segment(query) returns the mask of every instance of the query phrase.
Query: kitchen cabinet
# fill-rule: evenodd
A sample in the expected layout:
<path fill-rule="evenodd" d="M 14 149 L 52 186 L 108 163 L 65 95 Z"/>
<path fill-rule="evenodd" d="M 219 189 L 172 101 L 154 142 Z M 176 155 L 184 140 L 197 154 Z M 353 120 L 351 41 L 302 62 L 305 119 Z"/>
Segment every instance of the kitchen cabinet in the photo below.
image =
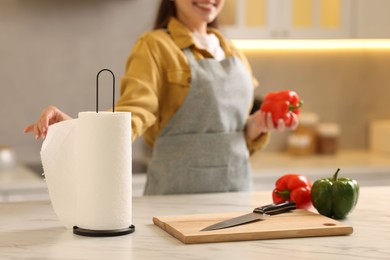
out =
<path fill-rule="evenodd" d="M 33 170 L 31 168 L 24 165 L 19 164 L 7 170 L 0 170 L 0 202 L 28 201 L 37 200 L 49 200 L 49 195 L 46 181 Z M 138 197 L 143 195 L 143 191 L 146 180 L 146 174 L 133 174 L 132 183 L 132 189 L 133 195 Z"/>
<path fill-rule="evenodd" d="M 225 6 L 220 16 L 220 24 L 221 28 L 229 38 L 236 39 L 306 39 L 313 38 L 317 39 L 326 38 L 350 38 L 352 32 L 351 28 L 352 10 L 352 0 L 226 0 Z"/>
<path fill-rule="evenodd" d="M 390 17 L 389 13 L 390 7 L 390 0 L 354 0 L 355 15 L 354 38 L 390 38 Z"/>
<path fill-rule="evenodd" d="M 22 201 L 39 200 L 43 199 L 45 200 L 49 199 L 49 195 L 47 189 L 46 183 L 42 177 L 38 175 L 28 168 L 26 166 L 18 164 L 11 168 L 6 170 L 0 170 L 0 202 L 9 201 Z"/>
<path fill-rule="evenodd" d="M 305 155 L 299 156 L 286 153 L 259 152 L 254 154 L 250 159 L 252 170 L 255 191 L 273 190 L 276 179 L 286 173 L 299 173 L 306 176 L 313 182 L 320 178 L 331 177 L 338 168 L 342 169 L 339 174 L 340 176 L 357 180 L 360 186 L 390 186 L 390 162 L 388 154 L 367 150 L 342 150 L 333 155 Z"/>

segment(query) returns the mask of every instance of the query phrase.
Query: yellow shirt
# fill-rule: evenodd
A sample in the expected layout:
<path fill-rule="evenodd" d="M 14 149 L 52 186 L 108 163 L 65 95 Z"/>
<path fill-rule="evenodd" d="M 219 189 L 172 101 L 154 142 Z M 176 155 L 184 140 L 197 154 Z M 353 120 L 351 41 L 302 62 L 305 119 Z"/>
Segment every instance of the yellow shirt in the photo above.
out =
<path fill-rule="evenodd" d="M 187 94 L 190 87 L 191 77 L 191 71 L 185 55 L 182 50 L 190 46 L 196 59 L 212 58 L 211 54 L 206 51 L 196 47 L 190 31 L 176 19 L 172 18 L 168 25 L 168 30 L 160 29 L 145 33 L 136 43 L 128 59 L 125 74 L 121 80 L 121 86 L 120 97 L 115 107 L 116 111 L 126 111 L 132 113 L 132 132 L 133 140 L 142 135 L 146 143 L 152 148 L 161 130 L 169 120 L 181 106 Z M 214 33 L 219 39 L 221 46 L 225 53 L 226 57 L 237 56 L 242 60 L 248 69 L 249 73 L 252 74 L 248 63 L 245 57 L 215 29 L 209 29 L 209 33 Z M 267 135 L 262 135 L 258 140 L 252 141 L 247 140 L 248 147 L 251 153 L 260 148 L 264 145 L 267 139 Z M 258 85 L 257 81 L 253 78 L 255 88 Z"/>

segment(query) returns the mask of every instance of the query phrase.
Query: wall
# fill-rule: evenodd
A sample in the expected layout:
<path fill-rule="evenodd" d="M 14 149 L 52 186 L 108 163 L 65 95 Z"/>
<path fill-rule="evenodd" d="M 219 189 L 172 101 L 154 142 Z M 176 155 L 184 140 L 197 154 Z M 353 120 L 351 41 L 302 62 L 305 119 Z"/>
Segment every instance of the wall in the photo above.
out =
<path fill-rule="evenodd" d="M 127 57 L 136 39 L 145 31 L 151 29 L 156 10 L 157 0 L 0 0 L 0 144 L 7 144 L 15 147 L 20 161 L 30 162 L 39 160 L 40 141 L 35 141 L 31 135 L 25 135 L 22 131 L 27 124 L 37 119 L 41 110 L 49 104 L 56 105 L 73 116 L 77 116 L 78 111 L 95 110 L 95 74 L 102 68 L 111 68 L 119 80 L 124 68 Z M 267 92 L 285 88 L 294 89 L 300 93 L 305 102 L 304 110 L 318 113 L 321 120 L 339 122 L 342 126 L 342 149 L 367 148 L 367 134 L 369 121 L 376 118 L 390 118 L 390 109 L 387 109 L 390 95 L 390 82 L 388 70 L 390 66 L 390 53 L 371 51 L 337 52 L 280 52 L 265 51 L 246 53 L 261 84 L 258 93 L 259 97 Z M 100 108 L 110 107 L 111 99 L 111 83 L 102 76 Z M 267 150 L 279 150 L 284 147 L 285 134 L 275 134 Z M 143 152 L 139 143 L 135 143 L 136 150 L 133 157 L 142 156 Z"/>
<path fill-rule="evenodd" d="M 0 118 L 1 122 L 0 133 L 0 143 L 15 146 L 19 160 L 24 161 L 39 161 L 40 141 L 36 142 L 32 136 L 24 134 L 22 130 L 28 124 L 37 119 L 42 109 L 48 105 L 53 104 L 64 110 L 72 116 L 77 116 L 78 111 L 95 110 L 95 78 L 98 71 L 103 68 L 110 68 L 117 76 L 117 83 L 123 73 L 126 60 L 135 41 L 143 32 L 152 28 L 158 2 L 153 0 L 0 0 Z M 100 85 L 100 108 L 105 109 L 111 106 L 111 82 L 109 77 L 102 74 L 102 81 Z"/>
<path fill-rule="evenodd" d="M 340 144 L 341 149 L 368 149 L 368 134 L 370 121 L 376 119 L 390 118 L 389 100 L 390 96 L 390 50 L 367 50 L 357 49 L 355 50 L 297 50 L 293 51 L 279 50 L 247 51 L 246 54 L 260 83 L 260 88 L 256 91 L 257 96 L 263 96 L 268 92 L 283 89 L 291 89 L 296 90 L 304 101 L 303 112 L 313 112 L 319 115 L 320 121 L 325 122 L 329 121 L 339 123 L 342 129 Z M 286 134 L 275 134 L 266 150 L 279 150 L 285 147 Z"/>

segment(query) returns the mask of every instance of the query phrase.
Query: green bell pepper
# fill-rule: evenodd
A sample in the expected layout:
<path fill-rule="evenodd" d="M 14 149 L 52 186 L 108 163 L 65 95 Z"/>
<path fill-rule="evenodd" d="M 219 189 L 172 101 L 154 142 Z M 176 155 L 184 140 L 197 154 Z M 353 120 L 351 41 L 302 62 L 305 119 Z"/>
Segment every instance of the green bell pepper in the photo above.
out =
<path fill-rule="evenodd" d="M 359 194 L 359 187 L 358 183 L 354 180 L 347 178 L 338 178 L 339 168 L 336 172 L 332 178 L 327 178 L 319 179 L 313 183 L 311 193 L 312 204 L 317 210 L 320 214 L 337 219 L 343 219 L 353 210 L 357 203 Z"/>

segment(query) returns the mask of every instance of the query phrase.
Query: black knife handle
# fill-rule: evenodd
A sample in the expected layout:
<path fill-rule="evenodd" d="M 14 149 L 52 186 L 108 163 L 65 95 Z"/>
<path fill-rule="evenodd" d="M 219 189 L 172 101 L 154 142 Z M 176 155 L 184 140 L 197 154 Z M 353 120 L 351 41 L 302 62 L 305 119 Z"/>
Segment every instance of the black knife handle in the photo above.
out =
<path fill-rule="evenodd" d="M 294 202 L 287 201 L 279 204 L 271 204 L 255 208 L 253 212 L 256 213 L 270 215 L 274 215 L 287 212 L 291 210 L 296 209 L 296 203 Z"/>

